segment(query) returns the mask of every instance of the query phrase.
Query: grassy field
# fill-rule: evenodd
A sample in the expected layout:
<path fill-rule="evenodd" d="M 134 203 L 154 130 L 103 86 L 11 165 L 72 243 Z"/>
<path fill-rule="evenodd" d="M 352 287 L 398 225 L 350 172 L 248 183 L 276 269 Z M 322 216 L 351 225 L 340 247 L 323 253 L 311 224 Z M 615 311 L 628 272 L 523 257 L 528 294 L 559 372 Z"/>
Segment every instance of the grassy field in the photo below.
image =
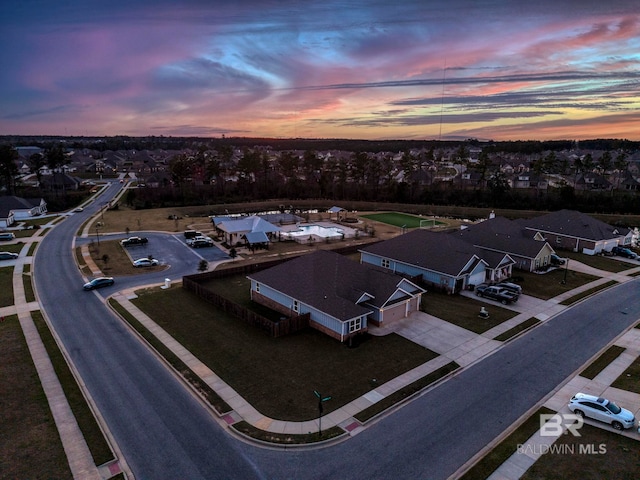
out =
<path fill-rule="evenodd" d="M 415 228 L 420 228 L 420 220 L 432 220 L 433 216 L 427 216 L 423 217 L 396 212 L 387 212 L 381 213 L 360 215 L 360 217 L 391 225 L 398 227 Z M 434 226 L 441 226 L 446 225 L 446 222 L 434 220 Z"/>
<path fill-rule="evenodd" d="M 24 338 L 17 316 L 10 316 L 0 323 L 0 382 L 2 389 L 0 415 L 0 476 L 4 479 L 68 479 L 72 477 L 62 445 L 44 393 Z"/>
<path fill-rule="evenodd" d="M 514 276 L 523 289 L 524 294 L 547 300 L 561 294 L 591 282 L 598 279 L 599 277 L 575 271 L 562 269 L 555 269 L 542 274 L 538 274 L 529 272 L 515 271 Z M 566 283 L 564 281 L 566 275 Z"/>
<path fill-rule="evenodd" d="M 640 357 L 635 359 L 631 365 L 612 383 L 612 387 L 618 388 L 636 393 L 640 393 Z"/>
<path fill-rule="evenodd" d="M 475 299 L 457 295 L 449 295 L 433 292 L 429 292 L 423 297 L 422 308 L 424 312 L 476 333 L 480 334 L 519 314 L 518 312 L 485 303 Z M 485 307 L 490 313 L 489 318 L 479 318 L 479 314 L 481 307 Z"/>
<path fill-rule="evenodd" d="M 372 390 L 372 378 L 380 385 L 438 355 L 397 335 L 381 337 L 365 336 L 356 348 L 350 348 L 313 329 L 308 329 L 277 339 L 271 338 L 261 331 L 234 318 L 225 315 L 191 293 L 176 288 L 165 291 L 156 290 L 151 293 L 142 294 L 133 302 L 184 346 L 228 383 L 262 413 L 273 418 L 300 421 L 317 417 L 317 404 L 314 389 L 333 398 L 325 406 L 325 414 Z"/>
<path fill-rule="evenodd" d="M 611 257 L 606 257 L 598 255 L 588 255 L 580 253 L 568 251 L 562 251 L 558 253 L 563 257 L 567 257 L 571 260 L 575 260 L 597 269 L 616 273 L 627 270 L 638 266 L 631 263 L 626 262 L 622 260 L 617 260 Z"/>
<path fill-rule="evenodd" d="M 13 291 L 13 284 L 12 279 L 14 267 L 4 267 L 0 269 L 0 307 L 10 306 L 14 304 Z"/>
<path fill-rule="evenodd" d="M 597 375 L 621 354 L 626 349 L 616 345 L 612 345 L 587 367 L 579 375 L 592 380 Z"/>

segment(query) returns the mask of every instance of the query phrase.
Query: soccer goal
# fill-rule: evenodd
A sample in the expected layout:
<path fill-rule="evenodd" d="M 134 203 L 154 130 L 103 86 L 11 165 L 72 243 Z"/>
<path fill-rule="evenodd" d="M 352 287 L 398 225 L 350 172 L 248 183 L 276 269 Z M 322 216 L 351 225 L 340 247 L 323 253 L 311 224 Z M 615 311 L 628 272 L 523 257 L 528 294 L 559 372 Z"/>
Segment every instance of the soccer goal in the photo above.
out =
<path fill-rule="evenodd" d="M 428 219 L 421 219 L 420 222 L 420 228 L 423 229 L 430 229 L 436 227 L 440 222 L 437 221 L 435 217 Z"/>

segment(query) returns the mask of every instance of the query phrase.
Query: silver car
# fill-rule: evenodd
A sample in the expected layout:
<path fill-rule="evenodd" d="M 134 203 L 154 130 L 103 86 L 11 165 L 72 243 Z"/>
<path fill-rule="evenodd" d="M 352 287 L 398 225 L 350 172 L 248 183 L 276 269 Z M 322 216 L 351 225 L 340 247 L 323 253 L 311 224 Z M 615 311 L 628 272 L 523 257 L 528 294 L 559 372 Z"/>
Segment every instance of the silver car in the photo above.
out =
<path fill-rule="evenodd" d="M 618 430 L 622 430 L 634 427 L 635 423 L 635 417 L 630 411 L 620 407 L 613 402 L 604 398 L 577 392 L 571 399 L 568 405 L 569 409 L 575 414 L 583 417 L 587 417 L 604 422 L 611 425 Z"/>

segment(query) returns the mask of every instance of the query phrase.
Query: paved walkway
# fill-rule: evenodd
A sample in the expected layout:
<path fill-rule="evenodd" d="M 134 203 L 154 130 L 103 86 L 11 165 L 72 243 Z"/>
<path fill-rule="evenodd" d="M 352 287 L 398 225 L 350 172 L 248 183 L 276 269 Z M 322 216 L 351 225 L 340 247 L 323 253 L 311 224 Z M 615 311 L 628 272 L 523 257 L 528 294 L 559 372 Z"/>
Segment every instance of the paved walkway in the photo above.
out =
<path fill-rule="evenodd" d="M 494 340 L 497 336 L 532 317 L 544 322 L 565 308 L 560 302 L 577 294 L 613 279 L 619 282 L 631 280 L 628 274 L 640 271 L 640 265 L 622 273 L 613 273 L 596 270 L 572 260 L 570 268 L 602 277 L 595 281 L 546 301 L 524 296 L 515 310 L 519 312 L 515 317 L 479 335 L 421 312 L 385 328 L 370 330 L 374 334 L 386 334 L 393 331 L 438 353 L 438 357 L 405 373 L 322 417 L 323 428 L 339 426 L 351 435 L 359 433 L 366 426 L 353 417 L 359 412 L 452 361 L 464 367 L 477 361 L 501 347 L 502 342 Z M 71 411 L 35 328 L 29 312 L 40 309 L 38 302 L 26 302 L 22 277 L 23 267 L 32 260 L 26 255 L 32 242 L 39 241 L 41 230 L 30 238 L 18 239 L 26 242 L 14 269 L 14 306 L 1 308 L 0 315 L 18 314 L 26 338 L 58 427 L 74 478 L 81 479 L 106 479 L 120 472 L 130 473 L 123 458 L 107 466 L 96 467 Z M 261 414 L 227 384 L 134 305 L 131 301 L 136 296 L 133 289 L 117 293 L 114 298 L 169 348 L 227 402 L 234 411 L 221 419 L 229 425 L 244 420 L 258 428 L 275 433 L 304 434 L 318 430 L 318 419 L 302 422 L 291 422 L 272 419 Z M 522 455 L 506 462 L 491 478 L 514 479 L 521 477 L 514 465 L 524 465 Z M 609 392 L 607 385 L 609 369 L 605 369 L 590 385 L 581 385 L 582 390 L 595 391 L 602 387 L 604 392 Z M 611 374 L 633 361 L 635 350 L 629 348 L 629 352 L 611 364 Z M 83 259 L 93 274 L 100 275 L 100 270 L 83 250 Z M 549 405 L 567 400 L 565 392 L 561 389 L 557 400 L 549 399 Z M 630 404 L 621 392 L 613 392 L 622 404 Z M 627 339 L 640 351 L 640 339 Z M 577 385 L 570 383 L 566 387 L 573 391 Z M 571 381 L 582 382 L 579 377 Z"/>
<path fill-rule="evenodd" d="M 73 478 L 79 480 L 106 480 L 121 472 L 126 474 L 129 470 L 123 460 L 117 460 L 101 466 L 96 466 L 91 453 L 68 402 L 50 359 L 32 318 L 31 312 L 42 310 L 38 301 L 27 301 L 24 285 L 25 265 L 31 266 L 32 257 L 27 255 L 33 244 L 39 242 L 46 231 L 53 224 L 48 224 L 35 231 L 31 237 L 19 237 L 3 245 L 25 243 L 14 263 L 13 276 L 13 287 L 14 305 L 0 308 L 0 317 L 17 315 L 31 356 L 46 397 L 62 443 Z"/>

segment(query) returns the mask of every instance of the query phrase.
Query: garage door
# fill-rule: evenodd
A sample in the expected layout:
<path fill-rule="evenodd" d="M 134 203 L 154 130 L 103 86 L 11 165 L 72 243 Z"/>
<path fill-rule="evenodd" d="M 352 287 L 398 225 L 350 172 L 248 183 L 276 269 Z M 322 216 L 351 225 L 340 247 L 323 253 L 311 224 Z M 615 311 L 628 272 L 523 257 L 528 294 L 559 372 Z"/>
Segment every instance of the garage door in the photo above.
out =
<path fill-rule="evenodd" d="M 391 322 L 405 318 L 406 306 L 405 302 L 392 307 L 386 308 L 383 313 L 383 317 L 382 322 L 387 325 Z"/>

